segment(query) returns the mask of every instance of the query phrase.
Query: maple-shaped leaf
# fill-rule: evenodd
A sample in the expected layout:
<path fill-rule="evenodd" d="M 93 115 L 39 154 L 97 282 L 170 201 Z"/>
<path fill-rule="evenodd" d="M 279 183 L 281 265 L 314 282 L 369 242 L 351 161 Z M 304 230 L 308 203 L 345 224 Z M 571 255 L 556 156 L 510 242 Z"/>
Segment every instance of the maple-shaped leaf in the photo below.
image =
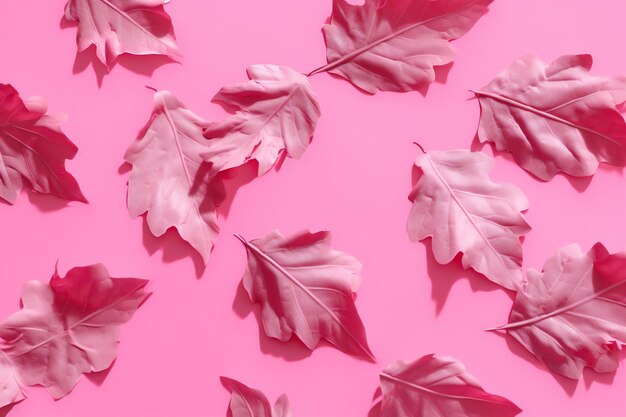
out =
<path fill-rule="evenodd" d="M 451 63 L 454 56 L 454 49 L 449 42 L 460 37 L 470 30 L 480 17 L 486 13 L 489 5 L 494 0 L 448 0 L 444 1 L 422 0 L 367 0 L 361 5 L 353 5 L 344 0 L 334 0 L 331 22 L 323 28 L 327 49 L 327 65 L 316 70 L 312 74 L 324 71 L 343 77 L 361 89 L 372 94 L 379 90 L 395 91 L 400 92 L 415 90 L 435 80 L 435 67 Z"/>
<path fill-rule="evenodd" d="M 221 171 L 240 166 L 249 161 L 256 161 L 258 165 L 258 174 L 262 175 L 272 168 L 283 152 L 292 158 L 298 158 L 303 154 L 310 142 L 320 115 L 320 111 L 318 101 L 305 75 L 283 66 L 269 65 L 252 65 L 247 71 L 250 81 L 223 87 L 212 100 L 224 104 L 229 111 L 234 109 L 236 113 L 221 121 L 211 123 L 204 129 L 204 136 L 210 140 L 210 150 L 203 157 L 212 164 L 213 172 Z"/>
<path fill-rule="evenodd" d="M 287 237 L 275 230 L 263 238 L 249 241 L 237 235 L 247 249 L 248 263 L 243 279 L 243 284 L 253 302 L 261 305 L 261 319 L 266 335 L 286 342 L 295 334 L 312 351 L 323 338 L 342 351 L 375 360 L 368 346 L 364 327 L 354 304 L 354 293 L 360 282 L 360 263 L 353 257 L 330 248 L 331 234 L 327 230 L 311 234 L 307 229 Z"/>
<path fill-rule="evenodd" d="M 65 159 L 72 159 L 79 149 L 60 131 L 60 119 L 46 114 L 46 105 L 42 98 L 35 98 L 23 101 L 16 90 L 10 85 L 0 84 L 0 197 L 10 203 L 15 203 L 22 188 L 26 186 L 39 193 L 54 195 L 65 200 L 87 202 L 74 178 L 65 170 Z"/>
<path fill-rule="evenodd" d="M 463 253 L 462 262 L 464 268 L 470 267 L 494 282 L 508 289 L 518 289 L 522 282 L 522 248 L 520 238 L 531 229 L 520 212 L 527 210 L 528 202 L 521 190 L 509 184 L 496 183 L 489 178 L 489 172 L 493 166 L 493 158 L 482 153 L 463 150 L 424 152 L 419 155 L 415 163 L 415 183 L 409 198 L 413 203 L 407 224 L 408 234 L 413 242 L 431 237 L 433 254 L 438 263 L 445 264 L 451 262 L 457 254 Z"/>
<path fill-rule="evenodd" d="M 182 238 L 201 254 L 206 263 L 219 230 L 217 223 L 217 208 L 225 199 L 225 191 L 221 179 L 208 177 L 210 168 L 199 155 L 207 151 L 207 141 L 202 135 L 202 127 L 207 123 L 188 109 L 168 91 L 159 91 L 154 94 L 154 108 L 149 122 L 140 134 L 140 138 L 131 144 L 123 158 L 133 166 L 128 183 L 128 206 L 131 216 L 136 217 L 147 212 L 147 223 L 152 233 L 157 237 L 163 235 L 170 227 L 175 227 Z"/>
<path fill-rule="evenodd" d="M 0 349 L 0 408 L 22 401 L 26 398 L 16 378 L 15 371 L 8 357 Z"/>
<path fill-rule="evenodd" d="M 291 417 L 291 411 L 288 399 L 285 394 L 281 395 L 276 401 L 272 408 L 266 396 L 260 391 L 249 387 L 238 381 L 222 376 L 220 378 L 222 385 L 231 393 L 231 397 L 227 417 Z"/>
<path fill-rule="evenodd" d="M 505 330 L 548 367 L 552 371 L 573 379 L 580 379 L 584 367 L 589 367 L 600 373 L 614 372 L 618 366 L 618 351 L 626 342 L 626 252 L 610 255 L 602 244 L 598 243 L 588 252 L 584 254 L 576 244 L 563 247 L 547 260 L 541 273 L 534 270 L 527 271 L 528 284 L 525 291 L 517 294 L 507 325 L 492 330 Z"/>
<path fill-rule="evenodd" d="M 484 88 L 475 93 L 479 99 L 481 110 L 478 138 L 482 142 L 493 142 L 497 150 L 507 150 L 521 167 L 543 180 L 548 181 L 560 172 L 579 177 L 594 175 L 600 162 L 621 166 L 626 165 L 626 124 L 619 108 L 626 99 L 626 77 L 607 78 L 589 75 L 593 60 L 590 55 L 565 55 L 547 65 L 535 56 L 526 56 L 516 61 Z"/>
<path fill-rule="evenodd" d="M 135 278 L 111 278 L 103 264 L 73 268 L 62 279 L 56 271 L 47 285 L 38 281 L 29 281 L 24 286 L 22 296 L 22 308 L 0 324 L 1 351 L 5 361 L 3 368 L 11 367 L 21 385 L 43 385 L 56 400 L 70 393 L 82 373 L 98 372 L 109 368 L 116 357 L 120 337 L 121 325 L 127 322 L 149 295 L 144 288 L 149 281 Z M 0 385 L 0 398 L 6 399 L 10 392 L 16 388 L 12 385 Z"/>
<path fill-rule="evenodd" d="M 142 55 L 164 55 L 174 59 L 179 59 L 171 18 L 163 9 L 164 0 L 68 0 L 65 9 L 65 18 L 69 21 L 78 21 L 77 39 L 78 51 L 82 52 L 92 45 L 95 45 L 97 58 L 109 69 L 117 57 L 123 54 Z"/>
<path fill-rule="evenodd" d="M 468 373 L 463 365 L 455 359 L 431 354 L 410 362 L 396 361 L 380 373 L 382 400 L 380 417 L 512 417 L 523 411 L 514 404 L 505 398 L 485 392 L 473 376 Z"/>

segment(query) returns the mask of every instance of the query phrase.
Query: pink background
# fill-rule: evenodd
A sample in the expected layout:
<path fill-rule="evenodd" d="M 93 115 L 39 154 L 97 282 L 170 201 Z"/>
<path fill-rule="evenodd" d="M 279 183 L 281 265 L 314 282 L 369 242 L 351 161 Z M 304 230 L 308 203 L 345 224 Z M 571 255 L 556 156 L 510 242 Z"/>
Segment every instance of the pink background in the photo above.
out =
<path fill-rule="evenodd" d="M 162 58 L 123 59 L 99 85 L 88 53 L 75 60 L 75 29 L 62 23 L 64 0 L 4 0 L 0 6 L 0 82 L 11 82 L 23 96 L 44 95 L 51 111 L 69 115 L 63 131 L 81 148 L 75 160 L 68 164 L 91 204 L 64 204 L 53 198 L 24 193 L 14 207 L 0 204 L 1 249 L 0 254 L 0 317 L 17 309 L 22 284 L 29 279 L 48 280 L 58 259 L 62 273 L 73 266 L 104 262 L 113 276 L 149 277 L 154 295 L 124 329 L 118 359 L 106 377 L 83 378 L 70 395 L 55 403 L 42 388 L 28 388 L 29 398 L 8 413 L 14 417 L 67 416 L 192 417 L 225 415 L 229 395 L 219 384 L 218 375 L 227 375 L 264 391 L 272 401 L 283 392 L 288 393 L 296 417 L 366 417 L 378 382 L 377 373 L 390 362 L 434 352 L 458 357 L 489 391 L 507 397 L 525 410 L 523 416 L 624 417 L 625 412 L 626 371 L 603 377 L 588 371 L 578 384 L 552 375 L 516 344 L 482 330 L 505 322 L 511 305 L 510 295 L 456 263 L 439 267 L 422 243 L 410 244 L 405 231 L 412 164 L 416 153 L 414 139 L 431 149 L 467 148 L 474 138 L 480 109 L 467 90 L 481 87 L 519 56 L 532 51 L 549 61 L 564 53 L 591 53 L 597 61 L 593 73 L 614 75 L 626 73 L 623 33 L 626 5 L 622 0 L 555 0 L 497 1 L 469 34 L 453 44 L 459 51 L 446 83 L 433 85 L 425 98 L 417 93 L 364 95 L 345 81 L 322 74 L 311 79 L 323 113 L 313 142 L 301 160 L 287 160 L 281 169 L 241 187 L 222 223 L 222 232 L 207 269 L 196 279 L 201 262 L 172 232 L 158 240 L 147 233 L 141 219 L 129 219 L 125 204 L 127 169 L 121 166 L 124 151 L 146 122 L 152 107 L 152 94 L 144 85 L 171 90 L 197 113 L 211 120 L 225 115 L 222 109 L 208 101 L 221 85 L 244 80 L 246 66 L 257 63 L 283 64 L 304 72 L 324 64 L 325 49 L 320 29 L 331 10 L 331 0 L 175 0 L 166 7 L 173 19 L 184 62 L 164 65 Z M 324 345 L 311 354 L 297 342 L 282 344 L 259 334 L 258 325 L 238 285 L 245 266 L 245 252 L 232 233 L 255 239 L 277 227 L 287 234 L 308 226 L 311 230 L 330 229 L 334 234 L 334 247 L 354 255 L 365 264 L 357 304 L 379 364 L 369 364 Z M 623 217 L 626 210 L 626 181 L 621 170 L 603 167 L 591 181 L 558 177 L 550 183 L 539 183 L 504 156 L 497 158 L 494 179 L 515 183 L 527 193 L 531 207 L 526 217 L 534 229 L 524 242 L 525 266 L 537 268 L 560 246 L 577 241 L 586 251 L 595 241 L 602 241 L 613 251 L 625 250 Z"/>

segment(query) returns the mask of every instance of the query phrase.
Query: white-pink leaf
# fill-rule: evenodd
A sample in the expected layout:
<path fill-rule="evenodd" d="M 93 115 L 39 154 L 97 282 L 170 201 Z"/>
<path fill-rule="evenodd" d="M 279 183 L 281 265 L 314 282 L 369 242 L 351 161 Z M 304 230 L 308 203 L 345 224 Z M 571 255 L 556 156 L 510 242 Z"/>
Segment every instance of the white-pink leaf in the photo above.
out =
<path fill-rule="evenodd" d="M 0 349 L 0 408 L 22 401 L 26 398 L 16 378 L 15 371 L 8 357 Z"/>
<path fill-rule="evenodd" d="M 68 0 L 65 9 L 65 18 L 69 21 L 78 21 L 77 45 L 80 53 L 92 45 L 96 46 L 96 54 L 99 60 L 109 68 L 119 55 L 125 54 L 140 55 L 166 55 L 173 59 L 179 58 L 170 16 L 163 9 L 164 0 Z"/>
<path fill-rule="evenodd" d="M 288 237 L 283 236 L 279 231 L 274 231 L 265 237 L 248 242 L 238 236 L 247 249 L 248 264 L 242 281 L 253 303 L 259 303 L 261 307 L 261 319 L 266 335 L 286 342 L 294 334 L 312 351 L 323 338 L 344 352 L 363 356 L 375 360 L 368 346 L 364 327 L 354 304 L 354 293 L 360 282 L 360 263 L 353 257 L 330 248 L 331 234 L 326 231 L 311 233 L 305 230 Z"/>
<path fill-rule="evenodd" d="M 211 123 L 205 128 L 204 137 L 211 139 L 208 152 L 203 157 L 212 164 L 214 172 L 222 171 L 240 166 L 251 160 L 258 162 L 258 175 L 266 173 L 276 162 L 284 151 L 289 157 L 298 158 L 303 154 L 310 142 L 320 115 L 319 104 L 306 76 L 287 67 L 272 65 L 253 65 L 246 70 L 250 80 L 222 88 L 212 100 L 223 104 L 229 109 L 236 109 L 236 114 L 221 121 Z"/>
<path fill-rule="evenodd" d="M 168 91 L 155 92 L 153 113 L 148 123 L 141 133 L 140 138 L 131 144 L 126 153 L 125 160 L 133 165 L 128 184 L 128 206 L 131 216 L 136 217 L 147 212 L 147 222 L 152 233 L 156 236 L 162 236 L 170 227 L 175 227 L 182 238 L 201 254 L 206 263 L 219 231 L 217 223 L 217 208 L 225 199 L 225 192 L 221 180 L 214 177 L 209 178 L 210 166 L 204 162 L 200 155 L 208 149 L 206 140 L 202 135 L 202 129 L 207 123 L 188 109 Z"/>
<path fill-rule="evenodd" d="M 14 374 L 21 385 L 43 385 L 56 400 L 70 393 L 82 373 L 98 372 L 109 368 L 116 356 L 120 337 L 121 325 L 127 322 L 149 295 L 144 288 L 149 281 L 135 278 L 111 278 L 102 264 L 85 267 L 72 268 L 63 279 L 55 272 L 48 285 L 37 281 L 30 281 L 25 284 L 22 296 L 23 308 L 0 324 L 1 351 L 5 360 L 2 364 L 2 376 Z M 22 397 L 16 390 L 12 376 L 8 384 L 0 385 L 0 397 L 6 405 L 11 397 L 18 402 Z"/>
<path fill-rule="evenodd" d="M 312 72 L 327 71 L 345 78 L 358 87 L 372 94 L 378 90 L 397 91 L 412 91 L 435 80 L 435 67 L 448 64 L 453 61 L 454 49 L 448 42 L 460 37 L 470 30 L 480 17 L 486 13 L 491 0 L 365 0 L 364 5 L 353 5 L 344 0 L 334 0 L 331 21 L 323 29 L 327 46 L 327 65 Z"/>
<path fill-rule="evenodd" d="M 227 417 L 291 417 L 291 410 L 286 394 L 279 396 L 273 408 L 270 404 L 266 396 L 260 391 L 249 387 L 238 381 L 222 376 L 220 378 L 222 385 L 231 393 L 231 397 Z"/>
<path fill-rule="evenodd" d="M 497 329 L 504 329 L 547 366 L 552 371 L 573 379 L 580 379 L 584 367 L 589 367 L 600 373 L 614 372 L 618 367 L 618 351 L 626 342 L 626 252 L 609 254 L 602 244 L 598 243 L 588 252 L 584 254 L 576 244 L 563 247 L 547 260 L 541 273 L 533 270 L 527 272 L 528 283 L 525 292 L 518 293 L 510 315 L 508 324 Z"/>
<path fill-rule="evenodd" d="M 523 411 L 514 404 L 505 398 L 485 392 L 477 381 L 468 373 L 463 365 L 454 358 L 437 356 L 431 354 L 410 362 L 398 361 L 386 368 L 380 375 L 381 387 L 383 396 L 380 417 L 512 417 Z"/>
<path fill-rule="evenodd" d="M 590 55 L 565 55 L 546 65 L 538 57 L 530 55 L 519 59 L 476 94 L 480 100 L 481 114 L 478 137 L 481 142 L 494 142 L 496 149 L 510 152 L 517 163 L 523 168 L 543 180 L 551 180 L 559 171 L 577 177 L 592 176 L 601 162 L 619 166 L 626 166 L 626 123 L 618 108 L 626 99 L 626 77 L 607 78 L 589 75 L 593 60 Z"/>
<path fill-rule="evenodd" d="M 422 153 L 415 162 L 416 181 L 409 198 L 413 203 L 407 224 L 408 234 L 413 242 L 432 237 L 432 248 L 436 261 L 444 265 L 451 262 L 457 254 L 463 253 L 462 262 L 464 268 L 470 267 L 496 283 L 508 289 L 518 289 L 522 282 L 522 248 L 520 238 L 531 230 L 521 213 L 528 209 L 528 202 L 522 191 L 512 185 L 496 183 L 488 177 L 493 165 L 493 158 L 481 153 L 461 150 Z"/>

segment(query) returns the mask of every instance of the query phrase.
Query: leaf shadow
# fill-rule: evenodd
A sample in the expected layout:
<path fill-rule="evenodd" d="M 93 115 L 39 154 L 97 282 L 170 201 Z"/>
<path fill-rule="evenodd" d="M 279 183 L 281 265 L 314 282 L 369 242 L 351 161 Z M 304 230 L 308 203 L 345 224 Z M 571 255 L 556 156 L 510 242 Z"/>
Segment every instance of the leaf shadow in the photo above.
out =
<path fill-rule="evenodd" d="M 150 230 L 146 215 L 142 216 L 142 240 L 143 244 L 150 256 L 154 255 L 158 250 L 162 251 L 162 261 L 165 263 L 172 263 L 187 257 L 191 258 L 194 266 L 196 278 L 201 278 L 206 268 L 206 266 L 201 256 L 192 246 L 182 239 L 175 228 L 171 227 L 160 237 L 154 236 Z"/>
<path fill-rule="evenodd" d="M 472 151 L 478 152 L 482 151 L 485 147 L 489 147 L 492 151 L 493 155 L 504 159 L 514 165 L 523 170 L 527 175 L 538 183 L 544 183 L 548 182 L 541 179 L 519 166 L 510 152 L 502 150 L 498 151 L 493 143 L 481 143 L 476 133 L 470 147 Z M 593 175 L 585 177 L 576 177 L 561 173 L 557 173 L 557 176 L 562 177 L 567 180 L 570 184 L 577 192 L 582 193 L 586 191 L 590 185 L 593 179 Z M 600 163 L 598 167 L 598 171 L 615 172 L 624 176 L 624 172 L 623 167 L 615 166 L 603 163 Z"/>
<path fill-rule="evenodd" d="M 473 292 L 489 292 L 503 290 L 500 286 L 490 281 L 485 277 L 472 269 L 464 269 L 461 261 L 462 255 L 460 252 L 450 263 L 443 265 L 437 262 L 432 251 L 432 240 L 429 238 L 422 241 L 426 251 L 427 265 L 427 271 L 431 281 L 431 297 L 435 304 L 437 317 L 441 312 L 445 305 L 450 292 L 455 283 L 464 279 L 468 280 L 470 287 Z M 510 294 L 511 299 L 514 297 Z M 507 295 L 510 292 L 506 291 Z"/>
<path fill-rule="evenodd" d="M 12 411 L 14 407 L 23 401 L 25 400 L 23 399 L 19 401 L 5 406 L 1 408 L 0 409 L 0 417 L 6 417 Z"/>
<path fill-rule="evenodd" d="M 52 195 L 39 193 L 29 189 L 26 189 L 26 193 L 28 197 L 30 203 L 37 208 L 40 212 L 45 213 L 53 212 L 61 210 L 69 206 L 69 201 L 67 201 Z"/>
<path fill-rule="evenodd" d="M 258 165 L 254 160 L 239 167 L 222 172 L 218 176 L 223 182 L 225 193 L 225 199 L 218 208 L 218 215 L 227 219 L 234 199 L 240 188 L 258 177 Z"/>
<path fill-rule="evenodd" d="M 252 311 L 258 324 L 259 332 L 259 345 L 260 349 L 263 354 L 281 358 L 289 362 L 298 361 L 310 356 L 312 353 L 298 338 L 294 336 L 289 340 L 285 342 L 270 337 L 265 334 L 261 318 L 260 307 L 258 304 L 252 305 L 247 293 L 243 285 L 243 281 L 240 281 L 233 301 L 232 308 L 235 313 L 242 319 L 247 317 Z"/>
<path fill-rule="evenodd" d="M 578 381 L 563 376 L 552 372 L 538 359 L 516 340 L 505 332 L 489 332 L 499 337 L 504 339 L 510 351 L 517 356 L 523 359 L 539 370 L 549 373 L 569 397 L 573 397 L 577 387 Z"/>
<path fill-rule="evenodd" d="M 94 372 L 89 373 L 85 374 L 86 379 L 87 379 L 95 385 L 97 386 L 101 386 L 107 378 L 116 362 L 117 359 L 114 359 L 110 366 L 102 371 Z"/>

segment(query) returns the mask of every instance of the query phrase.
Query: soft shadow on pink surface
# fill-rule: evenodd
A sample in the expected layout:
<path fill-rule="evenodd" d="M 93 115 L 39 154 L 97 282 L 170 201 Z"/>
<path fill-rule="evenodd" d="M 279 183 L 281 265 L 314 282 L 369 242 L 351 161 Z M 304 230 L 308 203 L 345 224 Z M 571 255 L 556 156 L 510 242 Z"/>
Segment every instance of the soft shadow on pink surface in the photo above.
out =
<path fill-rule="evenodd" d="M 240 167 L 231 169 L 219 174 L 224 183 L 225 195 L 225 200 L 218 209 L 218 214 L 223 220 L 227 219 L 234 199 L 239 189 L 243 186 L 249 183 L 256 178 L 258 167 L 256 163 L 247 163 Z"/>
<path fill-rule="evenodd" d="M 116 362 L 116 358 L 108 368 L 102 371 L 98 372 L 96 372 L 86 373 L 85 376 L 88 380 L 97 386 L 101 386 L 104 382 L 108 376 Z"/>
<path fill-rule="evenodd" d="M 498 151 L 492 143 L 481 143 L 479 140 L 477 135 L 475 135 L 470 147 L 471 151 L 481 151 L 486 147 L 490 147 L 495 157 L 501 158 L 517 166 L 517 164 L 511 154 L 511 153 L 504 151 Z M 582 193 L 587 190 L 593 179 L 593 176 L 585 177 L 573 177 L 566 174 L 560 173 L 556 176 L 562 176 L 569 182 L 574 189 L 580 193 Z M 622 167 L 614 166 L 602 163 L 598 166 L 598 171 L 617 172 L 623 177 L 624 175 L 624 171 Z M 527 173 L 532 179 L 539 183 L 544 183 L 544 181 L 536 177 L 532 174 L 520 167 L 517 167 Z"/>
<path fill-rule="evenodd" d="M 162 236 L 158 237 L 153 235 L 148 226 L 146 216 L 142 215 L 142 236 L 143 245 L 151 256 L 161 249 L 162 253 L 162 261 L 169 264 L 188 257 L 192 259 L 194 266 L 196 278 L 200 278 L 203 274 L 205 270 L 205 265 L 203 260 L 199 253 L 185 241 L 181 238 L 175 228 L 170 228 Z"/>
<path fill-rule="evenodd" d="M 36 207 L 42 213 L 58 211 L 68 206 L 69 202 L 51 195 L 43 194 L 38 193 L 27 188 L 25 188 L 20 194 L 17 201 L 13 206 L 17 206 L 21 204 L 27 204 L 29 203 Z M 4 200 L 0 198 L 0 205 L 11 206 L 13 205 Z"/>
<path fill-rule="evenodd" d="M 439 315 L 443 309 L 451 289 L 455 283 L 463 279 L 467 279 L 473 292 L 505 291 L 508 295 L 509 292 L 492 282 L 482 275 L 471 269 L 463 269 L 461 261 L 462 254 L 458 254 L 449 264 L 443 265 L 439 264 L 435 259 L 432 250 L 432 243 L 430 237 L 422 242 L 426 253 L 427 263 L 427 270 L 432 284 L 431 297 L 435 303 L 436 309 L 436 314 Z M 512 299 L 514 295 L 510 295 Z"/>
<path fill-rule="evenodd" d="M 243 281 L 240 280 L 232 306 L 234 312 L 242 319 L 247 318 L 252 311 L 258 324 L 259 330 L 259 346 L 262 353 L 268 355 L 281 358 L 289 362 L 298 361 L 310 356 L 312 352 L 294 336 L 286 342 L 282 342 L 276 339 L 268 337 L 264 331 L 260 315 L 260 308 L 257 304 L 253 306 L 243 285 Z"/>

